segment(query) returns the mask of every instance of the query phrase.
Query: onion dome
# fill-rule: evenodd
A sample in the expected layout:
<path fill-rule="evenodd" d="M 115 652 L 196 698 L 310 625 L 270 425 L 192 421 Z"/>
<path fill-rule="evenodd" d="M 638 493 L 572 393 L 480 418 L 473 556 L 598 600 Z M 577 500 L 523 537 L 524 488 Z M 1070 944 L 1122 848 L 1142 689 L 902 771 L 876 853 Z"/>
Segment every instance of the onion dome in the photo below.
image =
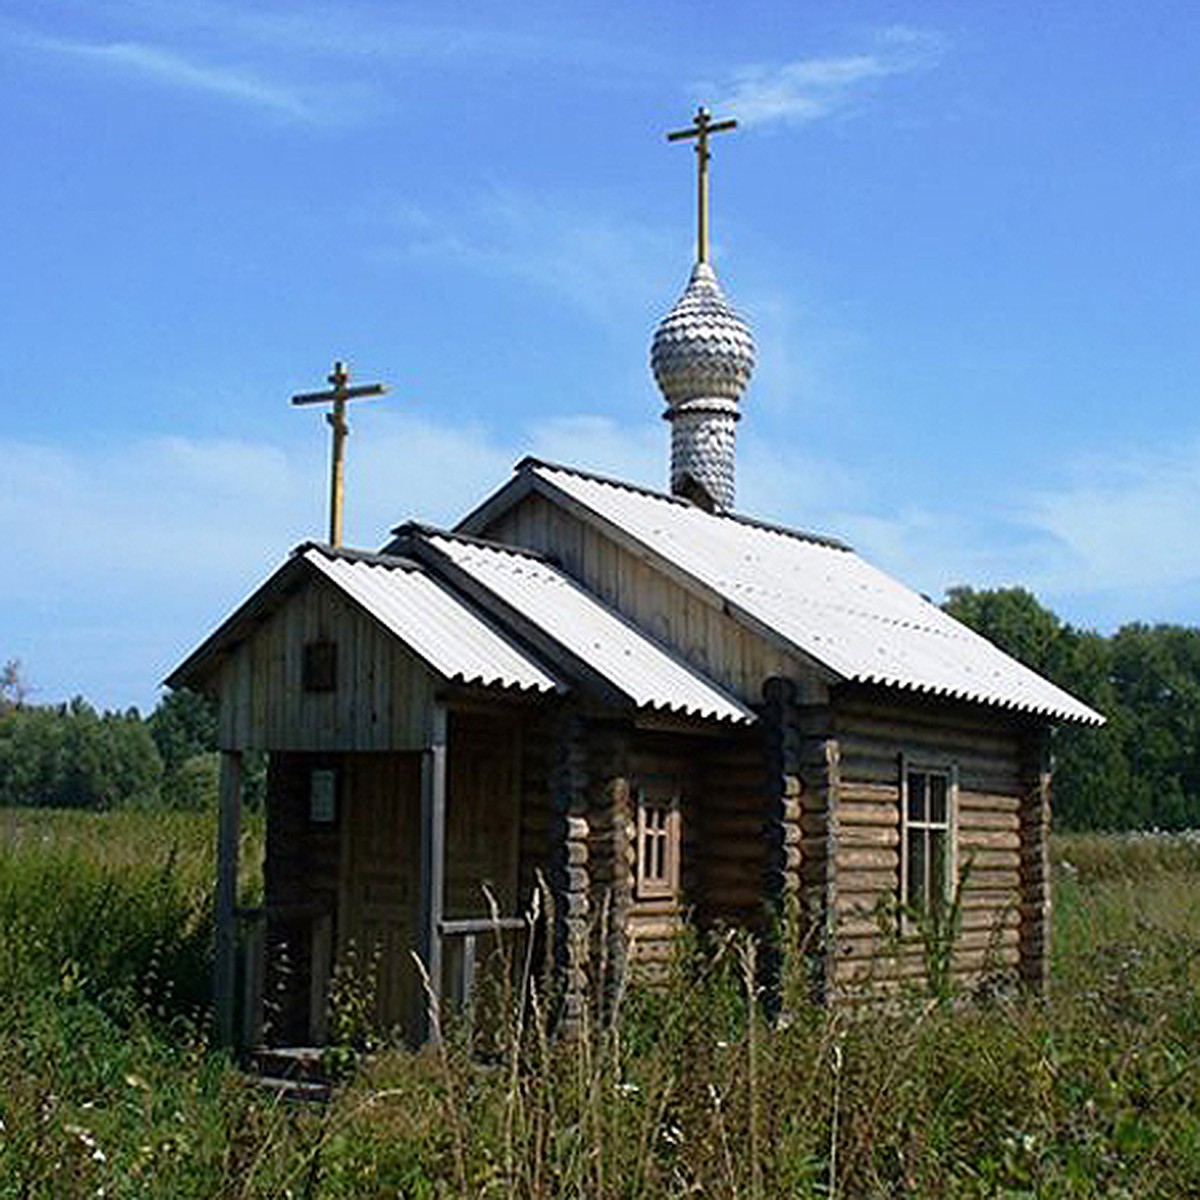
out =
<path fill-rule="evenodd" d="M 749 327 L 726 299 L 708 262 L 697 262 L 683 294 L 657 327 L 652 343 L 651 366 L 657 383 L 671 409 L 695 400 L 724 400 L 736 402 L 748 383 L 755 361 L 755 347 Z"/>

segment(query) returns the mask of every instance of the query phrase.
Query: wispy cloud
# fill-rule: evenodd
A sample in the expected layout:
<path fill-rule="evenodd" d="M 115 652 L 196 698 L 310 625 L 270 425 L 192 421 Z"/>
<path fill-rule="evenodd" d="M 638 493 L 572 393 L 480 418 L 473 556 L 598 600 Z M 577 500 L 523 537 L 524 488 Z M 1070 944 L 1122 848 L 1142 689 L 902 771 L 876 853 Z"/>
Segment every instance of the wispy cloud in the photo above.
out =
<path fill-rule="evenodd" d="M 309 122 L 321 119 L 323 110 L 311 97 L 290 86 L 269 80 L 248 69 L 203 63 L 175 51 L 134 41 L 98 42 L 69 41 L 28 34 L 21 39 L 27 46 L 145 79 L 172 88 L 204 93 L 256 107 L 290 119 Z"/>
<path fill-rule="evenodd" d="M 1200 465 L 1200 441 L 1155 453 L 1096 456 L 1075 463 L 1064 485 L 1036 493 L 1025 508 L 1026 520 L 1052 538 L 1059 550 L 1054 567 L 1046 572 L 1047 585 L 1069 591 L 1082 584 L 1098 589 L 1156 589 L 1187 586 L 1192 595 L 1200 578 Z"/>
<path fill-rule="evenodd" d="M 872 86 L 887 78 L 927 70 L 936 65 L 946 52 L 946 41 L 940 34 L 895 25 L 875 32 L 870 47 L 860 52 L 839 56 L 798 59 L 782 64 L 761 64 L 739 68 L 727 80 L 708 86 L 708 91 L 719 96 L 718 107 L 748 125 L 772 122 L 805 123 L 844 111 Z"/>
<path fill-rule="evenodd" d="M 436 213 L 415 205 L 397 205 L 384 215 L 398 235 L 396 243 L 399 253 L 459 264 L 473 270 L 515 276 L 565 299 L 599 319 L 623 319 L 670 294 L 670 286 L 658 265 L 671 262 L 675 239 L 671 231 L 652 227 L 639 221 L 601 213 L 567 199 L 536 196 L 514 188 L 493 188 L 453 212 Z"/>

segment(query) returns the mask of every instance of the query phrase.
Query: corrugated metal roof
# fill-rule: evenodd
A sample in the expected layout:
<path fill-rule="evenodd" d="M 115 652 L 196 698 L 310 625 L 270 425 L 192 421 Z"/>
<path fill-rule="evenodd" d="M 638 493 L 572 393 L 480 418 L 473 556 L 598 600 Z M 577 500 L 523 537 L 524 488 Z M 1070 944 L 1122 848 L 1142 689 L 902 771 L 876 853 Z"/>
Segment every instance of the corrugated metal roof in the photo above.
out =
<path fill-rule="evenodd" d="M 549 464 L 527 461 L 522 468 L 611 524 L 716 593 L 733 606 L 845 680 L 889 685 L 1093 724 L 1104 722 L 1100 715 L 849 550 L 821 539 L 766 526 L 729 514 L 711 514 L 685 501 Z"/>
<path fill-rule="evenodd" d="M 561 686 L 541 665 L 483 619 L 473 608 L 423 571 L 387 564 L 379 559 L 327 553 L 309 547 L 302 557 L 447 679 L 467 683 L 548 692 Z"/>
<path fill-rule="evenodd" d="M 592 668 L 639 706 L 708 718 L 738 722 L 754 721 L 753 712 L 623 619 L 553 565 L 512 548 L 487 545 L 427 531 L 423 535 L 434 548 L 449 558 L 457 567 Z"/>

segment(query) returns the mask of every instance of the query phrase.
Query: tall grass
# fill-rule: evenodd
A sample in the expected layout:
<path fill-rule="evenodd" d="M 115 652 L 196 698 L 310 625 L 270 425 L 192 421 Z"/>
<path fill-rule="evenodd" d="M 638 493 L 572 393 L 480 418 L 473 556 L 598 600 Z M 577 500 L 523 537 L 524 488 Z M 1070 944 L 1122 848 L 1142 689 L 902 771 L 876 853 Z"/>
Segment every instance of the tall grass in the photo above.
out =
<path fill-rule="evenodd" d="M 441 1046 L 416 1054 L 396 1047 L 368 1058 L 328 1106 L 300 1107 L 259 1091 L 209 1046 L 195 979 L 205 965 L 210 829 L 116 814 L 93 826 L 74 816 L 0 842 L 0 1196 L 460 1197 L 850 1197 L 1185 1196 L 1200 1193 L 1200 868 L 1171 849 L 1131 871 L 1118 870 L 1124 843 L 1056 842 L 1057 881 L 1052 989 L 1045 1001 L 1010 995 L 943 1003 L 915 993 L 884 1006 L 818 1009 L 797 998 L 772 1024 L 763 1018 L 755 947 L 735 932 L 700 940 L 679 956 L 666 989 L 604 993 L 616 1020 L 589 1019 L 575 1039 L 550 1039 L 544 1019 L 553 1003 L 541 964 L 519 957 L 496 984 L 487 1058 L 475 1054 L 469 1026 L 447 1017 Z"/>

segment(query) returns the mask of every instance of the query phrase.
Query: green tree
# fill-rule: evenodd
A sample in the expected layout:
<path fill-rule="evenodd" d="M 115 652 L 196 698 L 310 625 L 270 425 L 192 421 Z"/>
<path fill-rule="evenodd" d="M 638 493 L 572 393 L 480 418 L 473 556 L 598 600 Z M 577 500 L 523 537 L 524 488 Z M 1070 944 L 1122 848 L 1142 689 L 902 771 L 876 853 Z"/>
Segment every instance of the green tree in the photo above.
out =
<path fill-rule="evenodd" d="M 161 759 L 148 730 L 136 709 L 101 714 L 79 696 L 68 704 L 57 706 L 12 706 L 0 718 L 0 804 L 78 808 L 102 811 L 125 805 L 149 806 L 157 802 L 162 773 Z"/>
<path fill-rule="evenodd" d="M 165 771 L 169 776 L 194 756 L 217 750 L 217 715 L 215 702 L 207 697 L 187 689 L 176 689 L 164 695 L 146 722 L 162 760 Z"/>
<path fill-rule="evenodd" d="M 1100 729 L 1064 725 L 1055 731 L 1055 820 L 1065 828 L 1180 828 L 1200 825 L 1200 630 L 1176 626 L 1131 624 L 1109 637 L 1072 628 L 1020 587 L 981 591 L 959 587 L 948 592 L 946 611 L 1105 715 L 1109 722 Z"/>

